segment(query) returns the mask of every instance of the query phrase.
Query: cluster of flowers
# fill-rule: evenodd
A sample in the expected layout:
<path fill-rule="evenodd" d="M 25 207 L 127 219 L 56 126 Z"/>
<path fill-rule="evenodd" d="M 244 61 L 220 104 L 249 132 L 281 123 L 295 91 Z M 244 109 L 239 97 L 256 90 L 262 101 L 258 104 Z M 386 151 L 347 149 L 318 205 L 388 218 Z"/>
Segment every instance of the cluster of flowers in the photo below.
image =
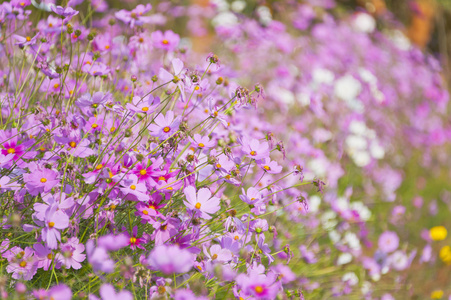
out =
<path fill-rule="evenodd" d="M 375 217 L 369 207 L 377 201 L 394 201 L 393 212 L 382 217 L 395 228 L 401 226 L 406 207 L 397 203 L 396 191 L 404 180 L 401 170 L 415 152 L 407 149 L 420 148 L 425 166 L 441 165 L 444 156 L 434 155 L 434 147 L 447 143 L 451 132 L 441 117 L 449 97 L 441 82 L 438 63 L 407 44 L 399 34 L 376 32 L 371 15 L 360 13 L 343 22 L 332 18 L 333 1 L 315 1 L 316 5 L 287 2 L 283 23 L 272 19 L 271 11 L 259 6 L 255 19 L 244 17 L 245 1 L 216 1 L 210 7 L 175 7 L 165 1 L 154 7 L 140 4 L 130 10 L 109 10 L 105 2 L 92 0 L 87 13 L 75 10 L 84 1 L 70 0 L 66 8 L 43 2 L 37 9 L 27 0 L 1 3 L 0 17 L 3 33 L 0 48 L 2 70 L 0 135 L 1 243 L 0 296 L 6 298 L 14 293 L 31 295 L 38 299 L 69 299 L 73 297 L 100 299 L 164 298 L 187 299 L 206 298 L 271 299 L 309 294 L 325 297 L 349 295 L 393 299 L 392 293 L 406 293 L 396 285 L 381 291 L 372 283 L 388 273 L 403 283 L 396 271 L 407 270 L 416 256 L 415 249 L 400 246 L 400 237 L 394 230 L 366 223 Z M 199 56 L 189 51 L 189 42 L 163 25 L 187 15 L 190 35 L 206 35 L 210 19 L 220 42 L 222 64 L 215 54 Z M 420 260 L 428 263 L 432 257 L 429 242 Z M 329 187 L 322 198 L 313 194 L 324 189 L 323 178 Z M 446 252 L 439 252 L 445 263 L 451 254 Z M 309 183 L 317 188 L 300 188 Z"/>

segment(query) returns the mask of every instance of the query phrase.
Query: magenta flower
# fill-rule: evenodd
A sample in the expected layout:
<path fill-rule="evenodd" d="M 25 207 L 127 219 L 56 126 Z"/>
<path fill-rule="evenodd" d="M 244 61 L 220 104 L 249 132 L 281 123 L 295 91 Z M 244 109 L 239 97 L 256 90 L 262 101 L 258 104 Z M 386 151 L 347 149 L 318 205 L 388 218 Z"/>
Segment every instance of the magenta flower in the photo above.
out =
<path fill-rule="evenodd" d="M 194 262 L 194 255 L 187 250 L 178 248 L 180 247 L 173 245 L 170 246 L 162 245 L 154 248 L 149 255 L 148 260 L 150 267 L 154 270 L 158 270 L 167 275 L 175 273 L 185 273 L 189 271 L 193 266 Z"/>
<path fill-rule="evenodd" d="M 90 263 L 92 267 L 95 272 L 100 271 L 107 273 L 113 272 L 115 268 L 115 263 L 110 257 L 107 250 L 103 247 L 96 247 L 94 240 L 89 240 L 86 245 L 86 250 L 88 258 L 88 262 Z"/>
<path fill-rule="evenodd" d="M 154 47 L 168 51 L 172 51 L 176 49 L 179 43 L 180 39 L 179 35 L 170 30 L 168 30 L 163 33 L 160 31 L 153 32 L 151 36 L 153 43 Z"/>
<path fill-rule="evenodd" d="M 237 284 L 240 285 L 242 290 L 246 294 L 244 298 L 253 297 L 257 299 L 275 299 L 276 296 L 281 286 L 280 282 L 276 281 L 275 273 L 269 273 L 267 276 L 263 274 L 258 274 L 257 272 L 253 272 L 248 276 L 243 274 L 239 275 L 236 279 Z"/>
<path fill-rule="evenodd" d="M 35 221 L 38 225 L 45 226 L 42 230 L 42 238 L 47 244 L 50 249 L 56 249 L 58 246 L 58 241 L 61 241 L 61 235 L 59 230 L 66 229 L 69 225 L 69 217 L 62 211 L 57 209 L 57 205 L 51 205 L 47 210 L 45 214 L 44 222 L 36 220 Z"/>
<path fill-rule="evenodd" d="M 132 250 L 136 250 L 136 248 L 143 249 L 141 250 L 146 250 L 146 249 L 143 245 L 147 244 L 149 239 L 148 238 L 148 234 L 144 233 L 141 237 L 138 237 L 138 227 L 134 226 L 132 231 L 132 235 L 130 236 L 126 230 L 127 229 L 123 228 L 124 234 L 128 238 L 129 242 L 129 245 Z"/>
<path fill-rule="evenodd" d="M 211 191 L 207 188 L 201 188 L 198 192 L 196 196 L 196 190 L 194 186 L 189 186 L 184 189 L 184 193 L 186 197 L 184 203 L 187 207 L 189 209 L 195 213 L 196 215 L 199 214 L 201 218 L 206 219 L 211 219 L 211 215 L 217 212 L 220 208 L 220 202 L 218 197 L 212 197 Z"/>
<path fill-rule="evenodd" d="M 152 135 L 158 137 L 162 140 L 165 140 L 176 133 L 179 127 L 181 121 L 180 117 L 174 118 L 174 111 L 168 111 L 165 117 L 163 114 L 159 114 L 154 120 L 155 124 L 151 124 L 148 128 Z"/>
<path fill-rule="evenodd" d="M 378 245 L 380 250 L 385 253 L 389 253 L 392 252 L 398 248 L 399 244 L 399 239 L 396 233 L 391 231 L 385 231 L 385 232 L 381 234 L 378 241 Z"/>

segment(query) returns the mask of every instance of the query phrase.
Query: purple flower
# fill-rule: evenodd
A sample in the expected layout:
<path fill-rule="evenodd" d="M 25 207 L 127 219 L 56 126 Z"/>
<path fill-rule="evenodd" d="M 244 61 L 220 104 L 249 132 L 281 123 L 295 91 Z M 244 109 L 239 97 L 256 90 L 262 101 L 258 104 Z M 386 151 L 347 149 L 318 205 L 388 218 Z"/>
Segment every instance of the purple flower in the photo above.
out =
<path fill-rule="evenodd" d="M 151 124 L 148 128 L 153 135 L 160 138 L 161 140 L 165 140 L 176 133 L 179 127 L 181 121 L 180 117 L 174 118 L 174 111 L 168 111 L 165 117 L 163 114 L 159 114 L 154 120 L 155 124 Z"/>
<path fill-rule="evenodd" d="M 168 30 L 163 33 L 160 31 L 153 32 L 151 36 L 153 43 L 154 47 L 168 51 L 172 51 L 175 50 L 179 43 L 180 39 L 179 35 L 174 33 L 170 30 Z"/>
<path fill-rule="evenodd" d="M 398 248 L 399 244 L 399 239 L 396 233 L 391 231 L 386 231 L 380 235 L 378 242 L 379 249 L 384 253 L 388 253 L 392 252 Z"/>
<path fill-rule="evenodd" d="M 196 190 L 194 186 L 189 186 L 184 189 L 184 193 L 186 197 L 184 203 L 187 207 L 189 209 L 197 214 L 200 214 L 201 218 L 206 219 L 211 219 L 211 215 L 215 213 L 220 209 L 220 205 L 219 198 L 211 196 L 211 191 L 207 188 L 203 188 L 198 191 L 196 196 Z"/>
<path fill-rule="evenodd" d="M 276 296 L 280 288 L 280 282 L 277 282 L 274 273 L 269 273 L 268 276 L 254 272 L 252 272 L 249 276 L 243 275 L 245 274 L 240 274 L 236 279 L 237 284 L 239 285 L 244 293 L 245 294 L 243 298 L 255 297 L 257 299 L 275 299 Z"/>
<path fill-rule="evenodd" d="M 178 248 L 180 247 L 173 245 L 170 246 L 162 245 L 154 248 L 149 255 L 148 260 L 149 264 L 152 269 L 160 271 L 168 275 L 174 273 L 185 273 L 189 271 L 193 266 L 194 262 L 194 255 L 187 250 Z"/>
<path fill-rule="evenodd" d="M 129 245 L 132 250 L 136 250 L 136 248 L 139 248 L 143 250 L 146 250 L 146 248 L 142 245 L 148 243 L 148 234 L 144 233 L 143 233 L 142 237 L 138 237 L 138 227 L 136 226 L 134 226 L 132 231 L 132 235 L 130 236 L 126 230 L 127 229 L 123 228 L 124 232 L 124 234 L 129 240 Z"/>

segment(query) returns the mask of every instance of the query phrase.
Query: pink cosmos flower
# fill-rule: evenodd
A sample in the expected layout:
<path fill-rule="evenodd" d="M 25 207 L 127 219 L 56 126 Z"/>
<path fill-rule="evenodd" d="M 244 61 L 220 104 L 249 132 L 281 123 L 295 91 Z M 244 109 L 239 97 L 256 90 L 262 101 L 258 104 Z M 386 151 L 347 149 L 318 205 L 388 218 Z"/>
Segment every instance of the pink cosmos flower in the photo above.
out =
<path fill-rule="evenodd" d="M 51 8 L 52 11 L 58 15 L 59 15 L 65 19 L 67 21 L 68 21 L 74 16 L 78 14 L 79 12 L 75 10 L 70 7 L 63 8 L 62 6 L 56 6 L 52 5 Z"/>
<path fill-rule="evenodd" d="M 279 166 L 276 161 L 271 161 L 271 159 L 269 158 L 264 158 L 264 159 L 257 161 L 258 166 L 262 168 L 265 172 L 272 174 L 277 174 L 281 172 L 282 170 L 282 166 Z"/>
<path fill-rule="evenodd" d="M 154 248 L 149 255 L 148 260 L 149 264 L 152 269 L 160 271 L 166 274 L 181 273 L 185 273 L 189 271 L 193 266 L 194 262 L 194 255 L 187 250 L 178 248 L 180 247 L 173 245 L 170 246 L 162 245 Z"/>
<path fill-rule="evenodd" d="M 132 102 L 133 103 L 127 103 L 126 108 L 133 112 L 138 113 L 142 113 L 148 115 L 154 113 L 157 108 L 160 104 L 160 99 L 159 97 L 155 97 L 151 95 L 147 96 L 143 98 L 138 96 L 133 97 Z"/>
<path fill-rule="evenodd" d="M 50 169 L 45 168 L 41 169 L 35 165 L 31 165 L 30 168 L 31 174 L 23 174 L 23 178 L 25 183 L 26 188 L 31 195 L 37 195 L 40 193 L 48 193 L 54 187 L 59 183 L 58 172 Z"/>
<path fill-rule="evenodd" d="M 193 138 L 190 137 L 189 139 L 192 144 L 194 144 L 195 147 L 199 149 L 208 149 L 213 147 L 216 145 L 215 141 L 211 140 L 210 140 L 208 136 L 202 136 L 199 134 L 194 134 Z"/>
<path fill-rule="evenodd" d="M 58 243 L 61 239 L 61 235 L 59 230 L 66 229 L 69 225 L 69 217 L 62 211 L 57 209 L 57 205 L 51 205 L 47 210 L 45 216 L 44 222 L 36 220 L 35 221 L 38 225 L 45 226 L 42 230 L 42 238 L 47 244 L 50 249 L 55 249 L 58 247 Z"/>
<path fill-rule="evenodd" d="M 77 237 L 72 237 L 65 243 L 60 246 L 61 252 L 57 254 L 57 258 L 64 264 L 66 268 L 80 269 L 82 267 L 81 263 L 85 260 L 86 256 L 87 255 L 83 254 L 85 247 L 84 245 L 80 243 Z"/>
<path fill-rule="evenodd" d="M 112 285 L 108 284 L 103 284 L 100 288 L 99 292 L 102 300 L 133 300 L 133 296 L 130 291 L 125 290 L 119 291 L 121 292 L 116 293 L 114 288 Z M 93 295 L 90 295 L 89 299 L 92 300 L 97 300 L 100 299 Z"/>
<path fill-rule="evenodd" d="M 200 217 L 204 219 L 211 219 L 211 215 L 217 212 L 220 208 L 220 203 L 219 198 L 211 196 L 211 192 L 208 188 L 204 188 L 200 189 L 196 196 L 196 190 L 194 186 L 189 186 L 184 189 L 184 193 L 186 197 L 184 204 L 192 211 L 196 214 L 200 214 Z"/>
<path fill-rule="evenodd" d="M 163 114 L 159 114 L 154 120 L 155 124 L 151 124 L 148 128 L 151 133 L 155 136 L 160 138 L 161 140 L 165 140 L 177 132 L 181 121 L 180 116 L 174 119 L 174 111 L 168 111 L 165 117 Z"/>
<path fill-rule="evenodd" d="M 136 25 L 137 26 L 141 26 L 151 21 L 151 17 L 147 16 L 142 16 L 145 14 L 150 11 L 152 7 L 150 3 L 145 5 L 139 4 L 136 8 L 131 11 L 121 10 L 120 11 L 115 13 L 116 18 L 122 21 L 127 24 L 132 28 Z"/>
<path fill-rule="evenodd" d="M 33 291 L 33 296 L 37 299 L 45 299 L 64 300 L 71 300 L 72 298 L 72 293 L 71 289 L 67 286 L 63 284 L 59 284 L 59 285 L 54 286 L 48 290 L 41 289 Z"/>
<path fill-rule="evenodd" d="M 2 256 L 7 258 L 9 263 L 6 269 L 8 273 L 12 273 L 12 278 L 16 279 L 31 280 L 36 273 L 37 267 L 37 263 L 35 258 L 33 248 L 27 247 L 23 250 L 18 247 L 13 247 Z"/>
<path fill-rule="evenodd" d="M 248 276 L 241 274 L 235 279 L 237 283 L 245 294 L 244 298 L 253 297 L 257 299 L 275 299 L 276 296 L 281 286 L 280 282 L 276 280 L 275 274 L 271 272 L 267 275 L 259 274 L 255 272 L 250 272 L 252 273 Z"/>
<path fill-rule="evenodd" d="M 53 262 L 54 263 L 56 268 L 59 269 L 61 265 L 61 263 L 58 259 L 54 258 L 54 254 L 52 250 L 41 244 L 35 244 L 33 247 L 35 251 L 37 262 L 37 266 L 38 268 L 42 268 L 46 271 L 50 269 L 50 268 Z"/>
<path fill-rule="evenodd" d="M 249 140 L 245 138 L 244 137 L 241 141 L 242 147 L 243 145 L 242 151 L 250 157 L 256 160 L 262 159 L 269 158 L 269 144 L 266 142 L 261 142 L 261 143 L 256 139 Z"/>
<path fill-rule="evenodd" d="M 147 190 L 145 183 L 138 183 L 138 178 L 135 174 L 130 174 L 127 178 L 120 181 L 121 188 L 120 189 L 126 199 L 133 201 L 148 201 L 150 197 L 146 194 Z M 119 180 L 124 176 L 120 174 L 114 176 L 115 180 Z"/>
<path fill-rule="evenodd" d="M 261 202 L 262 200 L 262 196 L 261 192 L 257 189 L 253 187 L 249 187 L 246 193 L 244 189 L 242 189 L 243 194 L 239 196 L 242 201 L 250 205 L 256 205 L 256 204 Z"/>
<path fill-rule="evenodd" d="M 385 253 L 389 253 L 392 252 L 398 248 L 399 244 L 399 239 L 396 233 L 391 231 L 385 231 L 385 232 L 381 234 L 378 241 L 378 245 L 380 250 Z"/>
<path fill-rule="evenodd" d="M 160 31 L 153 32 L 151 36 L 153 43 L 154 47 L 168 51 L 171 51 L 175 50 L 179 43 L 180 39 L 179 35 L 170 30 L 168 30 L 163 33 Z"/>
<path fill-rule="evenodd" d="M 208 252 L 204 246 L 203 252 L 210 261 L 215 262 L 221 263 L 225 263 L 231 260 L 232 258 L 232 253 L 229 249 L 223 248 L 220 245 L 216 244 L 212 246 L 211 246 Z"/>

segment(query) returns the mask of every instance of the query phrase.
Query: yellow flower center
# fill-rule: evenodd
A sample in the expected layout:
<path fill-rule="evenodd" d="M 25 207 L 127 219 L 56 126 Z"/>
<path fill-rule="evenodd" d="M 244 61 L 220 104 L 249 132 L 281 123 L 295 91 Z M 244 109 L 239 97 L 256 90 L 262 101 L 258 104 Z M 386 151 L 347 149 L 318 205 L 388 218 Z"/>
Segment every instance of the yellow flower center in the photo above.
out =
<path fill-rule="evenodd" d="M 169 44 L 169 41 L 166 39 L 165 39 L 161 42 L 165 45 Z"/>
<path fill-rule="evenodd" d="M 150 109 L 147 107 L 143 107 L 142 110 L 144 112 L 146 112 Z"/>
<path fill-rule="evenodd" d="M 163 128 L 163 130 L 166 134 L 167 133 L 171 130 L 170 127 L 167 126 Z"/>
<path fill-rule="evenodd" d="M 202 267 L 200 265 L 198 266 L 195 267 L 200 271 L 202 271 Z"/>
<path fill-rule="evenodd" d="M 215 253 L 212 257 L 212 261 L 213 260 L 217 259 L 218 255 L 216 254 Z"/>
<path fill-rule="evenodd" d="M 268 166 L 264 166 L 264 169 L 268 171 L 269 171 L 272 169 Z"/>
<path fill-rule="evenodd" d="M 239 236 L 237 234 L 234 238 L 234 240 L 239 240 Z"/>
<path fill-rule="evenodd" d="M 76 142 L 72 141 L 69 143 L 70 147 L 75 148 L 77 146 Z"/>
<path fill-rule="evenodd" d="M 135 185 L 131 185 L 130 188 L 130 189 L 135 190 L 136 188 L 136 186 Z"/>
<path fill-rule="evenodd" d="M 32 40 L 31 39 L 28 35 L 26 38 L 26 39 L 28 42 Z"/>
<path fill-rule="evenodd" d="M 142 169 L 142 171 L 141 169 L 139 173 L 141 173 L 139 174 L 143 176 L 147 174 L 147 171 L 145 169 Z"/>
<path fill-rule="evenodd" d="M 148 211 L 147 210 L 143 210 L 142 212 L 144 215 L 148 215 Z"/>
<path fill-rule="evenodd" d="M 201 148 L 205 147 L 206 146 L 202 143 L 200 143 L 197 145 Z"/>
<path fill-rule="evenodd" d="M 105 48 L 107 50 L 111 47 L 108 45 L 106 45 Z"/>
<path fill-rule="evenodd" d="M 219 164 L 216 164 L 216 166 L 218 169 L 222 167 L 221 164 L 217 163 Z"/>
<path fill-rule="evenodd" d="M 96 170 L 99 170 L 103 168 L 103 166 L 104 165 L 100 164 L 96 166 Z"/>
<path fill-rule="evenodd" d="M 263 287 L 261 286 L 255 286 L 255 288 L 254 288 L 257 294 L 259 294 L 263 292 Z"/>
<path fill-rule="evenodd" d="M 200 209 L 201 207 L 201 205 L 198 201 L 195 206 L 196 209 Z"/>
<path fill-rule="evenodd" d="M 160 181 L 165 181 L 166 180 L 165 177 L 161 176 L 157 179 Z"/>
<path fill-rule="evenodd" d="M 149 205 L 148 208 L 151 209 L 156 210 L 156 209 L 153 205 Z"/>
<path fill-rule="evenodd" d="M 28 265 L 27 264 L 25 261 L 21 261 L 19 265 L 20 265 L 20 267 L 24 268 Z"/>
<path fill-rule="evenodd" d="M 116 129 L 117 128 L 113 126 L 112 128 L 111 126 L 110 132 L 113 133 Z"/>
<path fill-rule="evenodd" d="M 50 252 L 47 256 L 48 259 L 52 259 L 53 257 L 53 256 Z"/>
<path fill-rule="evenodd" d="M 131 237 L 130 239 L 130 243 L 133 244 L 137 243 L 136 242 L 136 238 L 135 237 Z"/>
<path fill-rule="evenodd" d="M 47 179 L 46 178 L 42 178 L 41 177 L 40 182 L 43 183 L 47 182 Z"/>
<path fill-rule="evenodd" d="M 53 228 L 55 224 L 54 222 L 48 222 L 48 224 L 49 228 Z"/>
<path fill-rule="evenodd" d="M 95 129 L 96 127 L 97 129 L 98 125 L 94 123 L 94 125 L 93 123 L 91 127 Z"/>
<path fill-rule="evenodd" d="M 15 152 L 16 152 L 14 148 L 10 148 L 7 150 L 8 154 L 15 154 Z"/>
<path fill-rule="evenodd" d="M 196 91 L 200 90 L 200 88 L 201 87 L 197 86 L 194 88 Z"/>
<path fill-rule="evenodd" d="M 58 83 L 55 83 L 53 87 L 56 89 L 60 86 L 59 85 Z"/>
<path fill-rule="evenodd" d="M 256 151 L 252 151 L 251 150 L 250 155 L 255 156 L 257 154 Z"/>

